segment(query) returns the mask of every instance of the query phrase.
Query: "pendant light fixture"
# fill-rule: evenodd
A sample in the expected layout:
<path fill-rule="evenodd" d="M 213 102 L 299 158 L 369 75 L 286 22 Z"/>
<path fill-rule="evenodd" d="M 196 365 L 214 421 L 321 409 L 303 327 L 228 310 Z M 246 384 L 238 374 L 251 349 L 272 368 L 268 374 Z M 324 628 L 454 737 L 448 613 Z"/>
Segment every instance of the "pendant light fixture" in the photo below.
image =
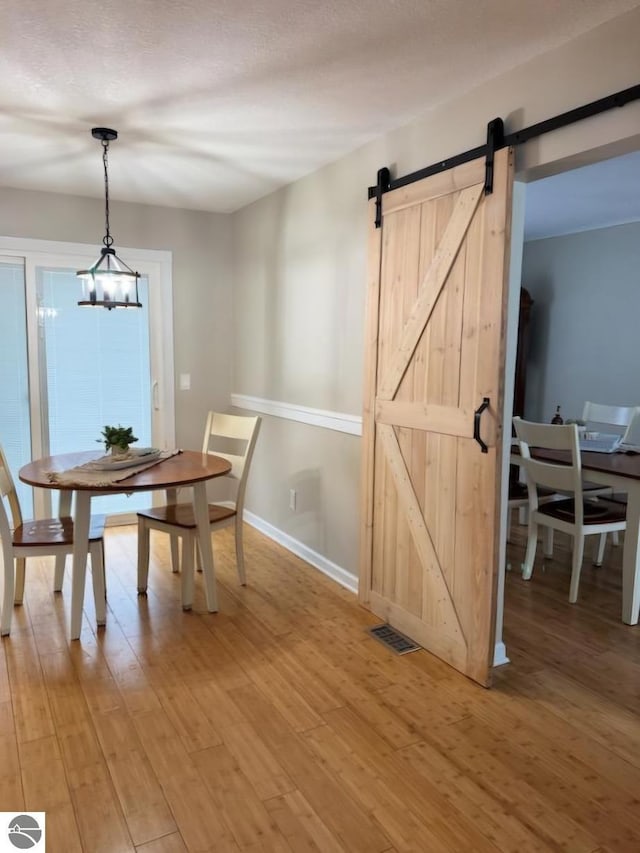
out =
<path fill-rule="evenodd" d="M 119 137 L 116 130 L 98 127 L 91 130 L 93 138 L 101 140 L 103 151 L 102 157 L 104 170 L 105 192 L 105 234 L 100 255 L 89 269 L 77 271 L 77 276 L 83 283 L 83 298 L 77 302 L 79 306 L 103 306 L 109 310 L 119 307 L 142 307 L 138 295 L 138 285 L 139 273 L 134 271 L 118 257 L 112 247 L 113 239 L 110 232 L 109 209 L 108 155 L 109 143 Z"/>

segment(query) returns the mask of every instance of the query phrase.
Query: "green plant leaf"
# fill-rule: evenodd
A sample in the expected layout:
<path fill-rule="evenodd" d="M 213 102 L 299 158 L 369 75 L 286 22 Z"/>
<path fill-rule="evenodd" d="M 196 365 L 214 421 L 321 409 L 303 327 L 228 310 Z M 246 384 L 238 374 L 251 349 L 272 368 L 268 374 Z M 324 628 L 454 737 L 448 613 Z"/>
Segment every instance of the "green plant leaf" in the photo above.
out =
<path fill-rule="evenodd" d="M 103 441 L 105 448 L 107 451 L 112 447 L 118 447 L 126 451 L 130 444 L 138 441 L 138 437 L 134 436 L 132 427 L 128 427 L 105 425 L 101 433 L 102 438 L 97 440 L 98 442 Z"/>

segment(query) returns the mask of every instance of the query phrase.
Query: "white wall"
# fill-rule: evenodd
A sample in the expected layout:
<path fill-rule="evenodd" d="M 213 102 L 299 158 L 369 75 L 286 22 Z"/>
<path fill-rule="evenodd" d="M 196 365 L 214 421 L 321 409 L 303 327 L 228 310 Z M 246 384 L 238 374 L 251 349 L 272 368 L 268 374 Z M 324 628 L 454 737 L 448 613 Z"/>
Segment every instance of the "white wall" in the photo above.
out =
<path fill-rule="evenodd" d="M 179 446 L 200 448 L 207 410 L 214 408 L 227 409 L 231 390 L 232 317 L 231 258 L 231 222 L 228 216 L 118 202 L 110 202 L 111 224 L 116 250 L 125 246 L 138 248 L 170 250 L 173 254 L 174 322 L 174 361 L 176 376 L 182 373 L 191 373 L 191 392 L 176 391 L 176 439 Z M 0 192 L 0 235 L 95 244 L 97 256 L 104 231 L 104 201 L 96 199 L 2 188 Z"/>
<path fill-rule="evenodd" d="M 522 282 L 534 299 L 526 391 L 526 416 L 532 420 L 549 421 L 559 403 L 563 417 L 576 418 L 581 416 L 583 404 L 587 400 L 610 404 L 633 405 L 640 404 L 640 374 L 638 370 L 638 319 L 640 315 L 640 222 L 525 243 Z"/>
<path fill-rule="evenodd" d="M 484 142 L 487 122 L 499 114 L 510 131 L 635 84 L 640 76 L 638 53 L 640 8 L 449 103 L 441 105 L 416 122 L 387 135 L 344 158 L 238 212 L 233 218 L 234 235 L 235 311 L 233 392 L 355 414 L 361 413 L 362 359 L 367 230 L 366 191 L 381 166 L 389 165 L 398 176 Z M 272 524 L 296 531 L 301 541 L 355 575 L 358 557 L 360 438 L 338 433 L 329 437 L 322 428 L 296 427 L 296 446 L 292 446 L 292 425 L 271 416 L 259 440 L 248 490 L 248 508 Z M 640 147 L 640 104 L 636 103 L 543 137 L 518 151 L 519 171 L 537 176 L 602 157 L 602 149 L 612 153 Z M 316 498 L 303 525 L 287 507 L 288 490 L 310 467 L 313 471 Z"/>

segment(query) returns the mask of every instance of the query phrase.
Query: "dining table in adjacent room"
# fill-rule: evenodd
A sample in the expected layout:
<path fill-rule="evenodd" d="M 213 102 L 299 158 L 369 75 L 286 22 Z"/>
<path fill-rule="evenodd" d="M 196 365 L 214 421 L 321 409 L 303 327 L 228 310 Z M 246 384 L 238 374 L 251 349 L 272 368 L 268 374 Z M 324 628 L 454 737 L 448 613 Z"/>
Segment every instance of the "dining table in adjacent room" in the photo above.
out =
<path fill-rule="evenodd" d="M 621 492 L 627 494 L 626 528 L 624 536 L 622 575 L 622 622 L 631 625 L 637 625 L 640 617 L 640 454 L 624 452 L 604 453 L 581 451 L 581 470 L 588 474 L 588 480 L 599 485 L 611 487 L 614 492 Z M 551 462 L 570 464 L 570 457 L 568 451 L 535 448 L 531 448 L 532 457 Z M 511 451 L 511 464 L 520 465 L 519 449 L 514 444 Z"/>
<path fill-rule="evenodd" d="M 232 466 L 226 458 L 197 451 L 182 450 L 178 451 L 163 451 L 159 459 L 146 463 L 140 458 L 140 466 L 145 465 L 144 470 L 134 468 L 107 472 L 91 477 L 83 473 L 88 463 L 95 463 L 101 455 L 94 451 L 62 454 L 46 457 L 28 463 L 19 470 L 19 480 L 34 487 L 60 491 L 59 517 L 70 517 L 73 494 L 75 498 L 73 514 L 74 532 L 70 636 L 72 640 L 80 639 L 85 587 L 92 497 L 108 494 L 166 490 L 168 503 L 176 504 L 177 488 L 191 487 L 205 585 L 206 603 L 209 612 L 217 612 L 217 599 L 206 486 L 207 481 L 228 473 Z M 74 473 L 84 465 L 79 474 Z"/>

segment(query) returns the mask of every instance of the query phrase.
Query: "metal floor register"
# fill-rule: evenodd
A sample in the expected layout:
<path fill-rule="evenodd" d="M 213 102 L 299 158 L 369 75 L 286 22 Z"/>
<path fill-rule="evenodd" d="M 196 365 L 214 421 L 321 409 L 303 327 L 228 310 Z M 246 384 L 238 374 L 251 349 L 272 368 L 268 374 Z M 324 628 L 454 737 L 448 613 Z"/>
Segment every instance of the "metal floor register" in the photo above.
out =
<path fill-rule="evenodd" d="M 384 623 L 367 629 L 372 636 L 389 648 L 395 653 L 400 655 L 419 650 L 421 647 L 413 642 L 412 640 L 401 633 L 388 624 Z"/>

